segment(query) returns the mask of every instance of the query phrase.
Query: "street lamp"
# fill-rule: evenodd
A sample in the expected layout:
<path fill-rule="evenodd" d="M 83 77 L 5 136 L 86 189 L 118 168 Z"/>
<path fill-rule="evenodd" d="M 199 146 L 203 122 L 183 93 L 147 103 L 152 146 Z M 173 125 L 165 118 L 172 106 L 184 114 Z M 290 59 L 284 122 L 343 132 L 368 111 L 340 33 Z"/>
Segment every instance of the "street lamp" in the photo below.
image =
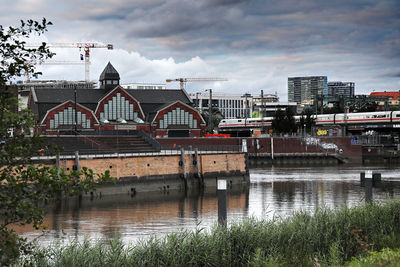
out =
<path fill-rule="evenodd" d="M 76 87 L 78 86 L 74 85 L 74 102 L 75 108 L 74 106 L 75 110 L 75 136 L 77 136 L 77 89 Z"/>
<path fill-rule="evenodd" d="M 209 99 L 208 103 L 209 119 L 209 132 L 212 133 L 213 133 L 213 129 L 212 116 L 212 89 L 207 89 L 204 91 L 209 91 Z"/>
<path fill-rule="evenodd" d="M 251 97 L 251 94 L 250 93 L 246 93 L 241 97 L 245 97 L 245 118 L 248 118 L 249 116 L 249 112 L 248 101 L 248 97 Z"/>
<path fill-rule="evenodd" d="M 117 135 L 117 152 L 119 155 L 119 125 L 122 124 L 127 124 L 127 121 L 126 120 L 122 118 L 118 118 L 117 121 L 116 125 Z"/>
<path fill-rule="evenodd" d="M 264 102 L 264 94 L 262 89 L 261 92 L 261 116 L 262 126 L 261 130 L 262 128 L 262 133 L 265 134 L 264 119 L 264 108 L 265 110 L 264 105 L 265 105 Z"/>
<path fill-rule="evenodd" d="M 196 92 L 196 106 L 198 111 L 200 111 L 200 107 L 199 98 L 199 96 L 198 98 L 199 94 L 202 94 L 200 92 Z"/>

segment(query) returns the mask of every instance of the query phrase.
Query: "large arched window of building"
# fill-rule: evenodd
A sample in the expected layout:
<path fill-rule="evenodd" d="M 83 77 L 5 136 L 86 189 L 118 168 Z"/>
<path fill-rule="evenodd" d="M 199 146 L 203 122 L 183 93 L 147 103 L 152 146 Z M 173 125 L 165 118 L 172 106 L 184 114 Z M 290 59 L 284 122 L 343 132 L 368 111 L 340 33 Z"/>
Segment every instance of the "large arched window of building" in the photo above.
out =
<path fill-rule="evenodd" d="M 153 128 L 156 136 L 181 137 L 200 136 L 204 133 L 206 124 L 204 120 L 198 111 L 198 110 L 180 101 L 175 102 L 160 108 L 152 121 Z"/>
<path fill-rule="evenodd" d="M 88 129 L 92 128 L 93 124 L 98 124 L 98 122 L 92 111 L 83 106 L 79 104 L 76 105 L 72 101 L 68 101 L 64 103 L 53 108 L 49 110 L 43 119 L 41 123 L 42 125 L 47 124 L 47 129 L 51 129 L 70 128 L 76 126 L 83 129 Z M 77 111 L 76 113 L 75 105 L 77 107 Z"/>
<path fill-rule="evenodd" d="M 118 93 L 114 96 L 104 104 L 104 111 L 100 113 L 100 119 L 106 119 L 110 121 L 113 120 L 122 119 L 129 120 L 133 120 L 137 119 L 138 115 L 138 113 L 134 108 L 134 104 L 130 103 L 130 100 L 126 98 L 119 93 Z"/>
<path fill-rule="evenodd" d="M 190 129 L 196 128 L 194 129 L 198 128 L 198 120 L 194 118 L 193 119 L 193 114 L 189 113 L 190 112 L 184 110 L 179 107 L 176 108 L 163 115 L 163 119 L 159 119 L 159 128 L 162 129 L 166 129 L 171 125 L 187 125 Z"/>
<path fill-rule="evenodd" d="M 50 119 L 49 123 L 50 129 L 55 129 L 62 125 L 75 125 L 76 119 L 77 121 L 77 125 L 79 125 L 83 128 L 91 128 L 91 120 L 86 117 L 86 114 L 79 111 L 75 115 L 75 109 L 71 107 L 69 107 L 65 109 L 54 114 L 54 119 Z"/>
<path fill-rule="evenodd" d="M 106 120 L 111 121 L 123 120 L 128 121 L 137 121 L 137 119 L 143 120 L 144 116 L 140 106 L 136 100 L 131 96 L 124 91 L 121 87 L 118 87 L 112 91 L 100 100 L 96 109 L 95 113 L 98 118 L 102 121 Z"/>
<path fill-rule="evenodd" d="M 201 116 L 196 109 L 185 104 L 179 101 L 171 104 L 159 110 L 156 115 L 153 122 L 157 124 L 159 129 L 164 129 L 175 128 L 175 126 L 183 126 L 189 129 L 199 129 L 200 127 L 205 125 L 205 123 Z"/>

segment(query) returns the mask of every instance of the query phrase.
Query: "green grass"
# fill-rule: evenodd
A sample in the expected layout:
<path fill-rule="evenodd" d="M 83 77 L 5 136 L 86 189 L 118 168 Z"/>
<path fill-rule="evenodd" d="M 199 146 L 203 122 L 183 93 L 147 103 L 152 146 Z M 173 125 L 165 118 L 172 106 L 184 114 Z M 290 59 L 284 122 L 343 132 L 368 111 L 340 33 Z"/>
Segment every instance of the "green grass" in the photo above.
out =
<path fill-rule="evenodd" d="M 347 267 L 372 267 L 379 266 L 392 267 L 396 267 L 400 266 L 400 249 L 393 250 L 389 249 L 384 249 L 380 252 L 373 251 L 369 252 L 369 256 L 361 258 L 362 259 L 354 259 L 350 262 L 345 265 Z"/>
<path fill-rule="evenodd" d="M 376 203 L 350 208 L 343 208 L 335 210 L 327 209 L 319 209 L 312 215 L 307 212 L 298 212 L 288 219 L 277 221 L 269 221 L 250 219 L 244 222 L 232 225 L 226 229 L 218 227 L 213 228 L 210 233 L 201 230 L 191 231 L 182 231 L 159 238 L 154 237 L 134 245 L 124 245 L 119 238 L 109 241 L 105 241 L 74 243 L 65 247 L 57 245 L 44 249 L 38 249 L 38 255 L 45 255 L 31 259 L 30 263 L 37 266 L 244 266 L 340 266 L 356 257 L 366 256 L 371 251 L 379 251 L 385 248 L 400 248 L 400 201 L 392 201 L 382 205 Z"/>

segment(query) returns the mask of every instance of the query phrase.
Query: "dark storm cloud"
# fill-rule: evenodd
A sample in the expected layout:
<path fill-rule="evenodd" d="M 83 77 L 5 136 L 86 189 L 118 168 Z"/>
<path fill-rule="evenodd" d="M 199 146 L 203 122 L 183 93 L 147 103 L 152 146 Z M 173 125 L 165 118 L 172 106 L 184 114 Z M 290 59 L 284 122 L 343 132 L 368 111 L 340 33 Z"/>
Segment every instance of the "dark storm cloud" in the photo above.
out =
<path fill-rule="evenodd" d="M 220 6 L 233 5 L 248 2 L 250 2 L 250 0 L 210 0 L 208 1 L 204 1 L 206 2 L 206 6 Z"/>
<path fill-rule="evenodd" d="M 134 8 L 131 13 L 127 14 L 124 21 L 127 25 L 127 37 L 159 39 L 173 49 L 185 50 L 211 46 L 215 51 L 238 50 L 245 52 L 249 50 L 254 51 L 265 49 L 295 51 L 313 48 L 321 48 L 366 53 L 371 50 L 378 50 L 382 53 L 398 56 L 400 52 L 399 40 L 400 36 L 399 28 L 400 22 L 400 2 L 396 1 L 293 1 L 229 1 L 225 0 L 217 1 L 183 1 L 173 0 L 159 3 L 151 8 Z"/>
<path fill-rule="evenodd" d="M 47 0 L 15 0 L 0 11 L 1 21 L 8 21 L 11 25 L 20 18 L 42 18 L 44 13 L 54 24 L 54 30 L 49 31 L 48 39 L 57 42 L 68 42 L 72 40 L 92 40 L 114 44 L 115 50 L 103 55 L 119 59 L 124 64 L 130 65 L 131 61 L 138 62 L 137 68 L 143 70 L 143 65 L 151 66 L 152 71 L 145 71 L 149 77 L 169 74 L 172 68 L 181 78 L 183 72 L 190 76 L 195 76 L 214 66 L 216 74 L 210 76 L 228 76 L 237 77 L 228 85 L 230 91 L 233 87 L 240 91 L 247 87 L 271 89 L 287 93 L 287 76 L 328 75 L 329 79 L 355 81 L 359 90 L 398 88 L 400 84 L 399 73 L 400 51 L 400 0 L 332 0 L 328 1 L 314 0 L 173 0 L 112 0 L 71 0 L 67 1 Z M 141 57 L 135 57 L 136 51 Z M 96 50 L 95 56 L 101 52 Z M 188 71 L 188 65 L 192 71 Z"/>
<path fill-rule="evenodd" d="M 195 0 L 138 0 L 134 1 L 124 0 L 115 0 L 112 5 L 107 5 L 105 0 L 93 1 L 89 0 L 82 3 L 76 2 L 76 8 L 65 12 L 65 18 L 72 18 L 92 23 L 115 25 L 112 30 L 103 34 L 112 38 L 116 32 L 127 41 L 135 39 L 139 41 L 152 40 L 169 49 L 168 53 L 175 55 L 189 50 L 198 55 L 207 55 L 207 51 L 218 53 L 235 52 L 248 53 L 259 53 L 259 51 L 277 51 L 290 53 L 314 49 L 322 49 L 335 52 L 369 53 L 374 51 L 390 57 L 400 57 L 400 1 L 343 0 L 329 1 L 312 0 L 308 1 L 288 0 L 214 0 L 199 1 Z"/>
<path fill-rule="evenodd" d="M 187 1 L 183 2 L 178 0 L 172 0 L 151 9 L 134 10 L 127 18 L 131 22 L 128 33 L 134 36 L 139 37 L 154 38 L 178 35 L 183 35 L 188 32 L 187 37 L 191 37 L 204 32 L 209 32 L 209 36 L 227 29 L 229 32 L 234 24 L 240 24 L 234 20 L 241 20 L 242 14 L 241 9 L 236 6 L 241 4 L 232 2 L 228 5 L 222 5 L 222 3 L 215 3 L 211 5 L 207 2 L 197 1 Z"/>
<path fill-rule="evenodd" d="M 395 71 L 397 72 L 389 72 L 384 75 L 381 76 L 383 77 L 396 78 L 400 78 L 400 71 Z"/>

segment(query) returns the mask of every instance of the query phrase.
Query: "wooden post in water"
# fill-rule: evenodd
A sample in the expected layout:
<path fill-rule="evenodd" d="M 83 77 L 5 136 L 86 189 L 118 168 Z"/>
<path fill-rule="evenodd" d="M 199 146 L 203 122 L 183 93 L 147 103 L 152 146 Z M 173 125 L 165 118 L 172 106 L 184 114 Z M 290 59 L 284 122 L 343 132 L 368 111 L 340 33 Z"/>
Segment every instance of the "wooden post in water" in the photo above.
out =
<path fill-rule="evenodd" d="M 198 152 L 198 148 L 197 147 L 193 150 L 195 151 L 195 160 L 194 160 L 196 164 L 194 164 L 196 167 L 197 172 L 197 176 L 199 180 L 200 186 L 203 187 L 204 187 L 204 183 L 203 179 L 201 175 L 201 170 Z"/>
<path fill-rule="evenodd" d="M 273 137 L 271 137 L 271 158 L 273 161 L 274 157 L 274 146 Z"/>
<path fill-rule="evenodd" d="M 226 199 L 226 194 L 227 184 L 225 179 L 218 179 L 217 184 L 218 205 L 218 223 L 221 227 L 222 226 L 226 227 L 227 214 Z"/>
<path fill-rule="evenodd" d="M 58 152 L 57 152 L 56 156 L 56 160 L 57 174 L 58 178 L 60 175 L 60 156 Z"/>
<path fill-rule="evenodd" d="M 186 171 L 186 167 L 185 156 L 185 152 L 183 146 L 181 149 L 181 158 L 183 173 L 185 180 L 187 176 Z"/>
<path fill-rule="evenodd" d="M 183 172 L 182 172 L 185 188 L 185 192 L 187 189 L 187 178 L 186 167 L 185 156 L 185 152 L 183 147 L 181 147 L 181 156 L 180 167 L 181 165 Z"/>
<path fill-rule="evenodd" d="M 365 174 L 364 184 L 365 188 L 365 202 L 367 203 L 371 203 L 373 200 L 373 191 L 372 193 L 373 179 L 372 173 L 371 171 L 367 171 Z"/>
<path fill-rule="evenodd" d="M 365 179 L 365 172 L 361 172 L 360 175 L 360 182 L 363 183 Z"/>
<path fill-rule="evenodd" d="M 79 156 L 79 151 L 75 151 L 75 160 L 76 170 L 79 171 L 80 171 L 80 167 Z"/>

